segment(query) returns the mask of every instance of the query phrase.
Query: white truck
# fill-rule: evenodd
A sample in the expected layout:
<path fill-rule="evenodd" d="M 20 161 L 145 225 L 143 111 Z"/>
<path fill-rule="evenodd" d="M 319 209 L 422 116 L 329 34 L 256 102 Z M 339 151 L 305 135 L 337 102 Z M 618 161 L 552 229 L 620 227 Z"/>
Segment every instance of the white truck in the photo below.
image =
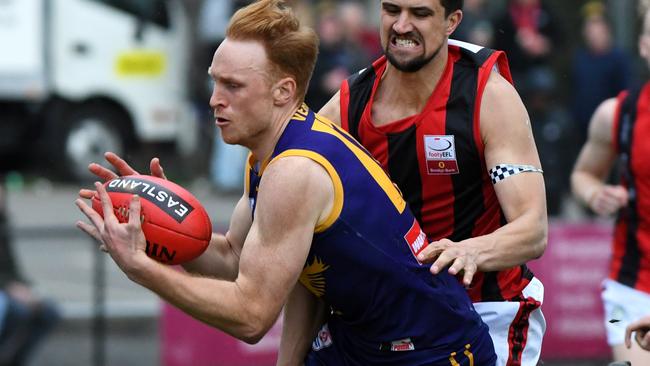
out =
<path fill-rule="evenodd" d="M 108 150 L 123 154 L 142 143 L 167 143 L 187 153 L 194 143 L 198 129 L 188 90 L 190 43 L 190 24 L 182 3 L 178 0 L 0 0 L 0 154 L 20 157 L 31 151 L 39 151 L 38 156 L 72 178 L 87 178 L 87 164 L 92 161 L 103 161 L 102 153 Z"/>

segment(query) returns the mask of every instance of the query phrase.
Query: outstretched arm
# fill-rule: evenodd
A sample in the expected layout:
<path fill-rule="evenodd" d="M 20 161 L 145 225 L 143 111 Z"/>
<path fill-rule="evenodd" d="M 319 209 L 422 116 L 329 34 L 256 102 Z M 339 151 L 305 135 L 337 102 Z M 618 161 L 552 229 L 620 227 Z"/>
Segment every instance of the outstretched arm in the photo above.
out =
<path fill-rule="evenodd" d="M 310 159 L 288 156 L 269 165 L 259 188 L 256 215 L 242 249 L 238 274 L 234 282 L 189 275 L 159 263 L 146 256 L 144 236 L 138 219 L 140 207 L 137 196 L 132 202 L 129 223 L 120 224 L 114 216 L 109 196 L 100 184 L 95 185 L 102 201 L 105 221 L 81 200 L 76 202 L 98 230 L 112 258 L 130 279 L 153 291 L 191 316 L 249 343 L 257 343 L 273 324 L 297 281 L 306 260 L 316 224 L 328 215 L 333 203 L 333 188 L 325 170 Z M 296 176 L 295 171 L 302 172 Z"/>
<path fill-rule="evenodd" d="M 595 112 L 590 123 L 588 138 L 579 155 L 571 176 L 571 183 L 574 196 L 596 213 L 600 215 L 611 215 L 627 204 L 628 195 L 626 190 L 623 186 L 606 184 L 605 181 L 615 161 L 616 155 L 613 145 L 612 132 L 617 99 L 608 99 L 602 103 Z"/>
<path fill-rule="evenodd" d="M 434 242 L 424 251 L 422 260 L 433 262 L 432 272 L 437 273 L 450 264 L 449 272 L 454 275 L 463 271 L 463 283 L 469 286 L 476 271 L 497 271 L 523 264 L 542 255 L 547 244 L 547 223 L 545 189 L 542 173 L 534 172 L 526 172 L 509 177 L 496 183 L 494 187 L 499 202 L 508 223 L 492 233 L 454 243 L 447 239 Z M 541 166 L 532 133 L 529 118 L 524 106 L 513 86 L 497 73 L 493 72 L 488 80 L 481 105 L 480 129 L 483 142 L 486 167 L 489 169 L 499 164 L 529 165 L 537 168 Z"/>

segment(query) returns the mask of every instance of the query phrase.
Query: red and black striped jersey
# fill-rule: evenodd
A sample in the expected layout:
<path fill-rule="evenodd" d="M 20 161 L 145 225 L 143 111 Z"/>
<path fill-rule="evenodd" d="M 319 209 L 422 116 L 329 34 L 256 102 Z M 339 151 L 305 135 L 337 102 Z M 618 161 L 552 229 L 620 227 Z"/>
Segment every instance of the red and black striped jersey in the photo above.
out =
<path fill-rule="evenodd" d="M 613 131 L 613 142 L 620 159 L 621 183 L 628 189 L 629 199 L 627 206 L 619 211 L 615 228 L 612 257 L 609 277 L 623 284 L 644 292 L 650 293 L 650 158 L 650 146 L 645 139 L 650 137 L 650 83 L 646 83 L 640 88 L 622 92 L 619 96 Z"/>
<path fill-rule="evenodd" d="M 373 124 L 371 112 L 374 95 L 387 63 L 385 56 L 379 59 L 370 67 L 344 81 L 341 88 L 340 106 L 342 126 L 364 145 L 381 164 L 402 191 L 412 210 L 430 240 L 446 238 L 457 241 L 491 233 L 503 225 L 505 220 L 485 165 L 483 144 L 480 132 L 479 118 L 481 97 L 491 71 L 496 69 L 511 82 L 507 60 L 503 52 L 450 40 L 448 61 L 441 78 L 421 113 L 377 127 Z M 532 277 L 532 273 L 524 265 L 502 271 L 477 274 L 469 291 L 472 301 L 496 301 L 517 299 Z"/>

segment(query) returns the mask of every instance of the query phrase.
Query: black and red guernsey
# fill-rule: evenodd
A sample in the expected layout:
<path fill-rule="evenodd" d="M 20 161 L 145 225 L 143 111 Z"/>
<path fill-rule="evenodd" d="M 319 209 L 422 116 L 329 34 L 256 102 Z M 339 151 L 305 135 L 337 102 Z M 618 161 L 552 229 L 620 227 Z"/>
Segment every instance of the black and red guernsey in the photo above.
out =
<path fill-rule="evenodd" d="M 620 210 L 615 228 L 612 260 L 611 260 L 609 277 L 623 284 L 650 294 L 650 146 L 647 142 L 650 137 L 650 81 L 639 88 L 623 92 L 619 95 L 613 131 L 613 144 L 621 159 L 621 183 L 627 188 L 629 197 L 627 205 Z"/>
<path fill-rule="evenodd" d="M 496 68 L 506 79 L 512 82 L 505 53 L 462 42 L 450 40 L 448 61 L 442 76 L 421 113 L 377 127 L 373 125 L 371 111 L 374 95 L 388 62 L 383 56 L 371 66 L 343 82 L 340 95 L 341 125 L 363 144 L 381 164 L 401 190 L 424 231 L 432 241 L 447 238 L 455 242 L 495 231 L 506 222 L 485 165 L 479 121 L 481 97 L 491 71 Z M 534 275 L 523 265 L 503 271 L 480 273 L 475 276 L 469 294 L 473 302 L 488 301 L 521 300 L 521 292 Z"/>

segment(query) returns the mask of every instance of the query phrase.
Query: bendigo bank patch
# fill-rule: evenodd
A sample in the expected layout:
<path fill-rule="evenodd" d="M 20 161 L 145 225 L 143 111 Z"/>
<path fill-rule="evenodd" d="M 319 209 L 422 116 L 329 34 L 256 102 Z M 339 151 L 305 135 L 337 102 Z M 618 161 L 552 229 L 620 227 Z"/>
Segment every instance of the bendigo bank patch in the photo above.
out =
<path fill-rule="evenodd" d="M 129 177 L 130 178 L 117 178 L 111 181 L 107 186 L 107 191 L 111 192 L 135 194 L 152 203 L 179 223 L 180 223 L 195 209 L 181 197 L 172 191 L 164 187 L 145 179 Z"/>

